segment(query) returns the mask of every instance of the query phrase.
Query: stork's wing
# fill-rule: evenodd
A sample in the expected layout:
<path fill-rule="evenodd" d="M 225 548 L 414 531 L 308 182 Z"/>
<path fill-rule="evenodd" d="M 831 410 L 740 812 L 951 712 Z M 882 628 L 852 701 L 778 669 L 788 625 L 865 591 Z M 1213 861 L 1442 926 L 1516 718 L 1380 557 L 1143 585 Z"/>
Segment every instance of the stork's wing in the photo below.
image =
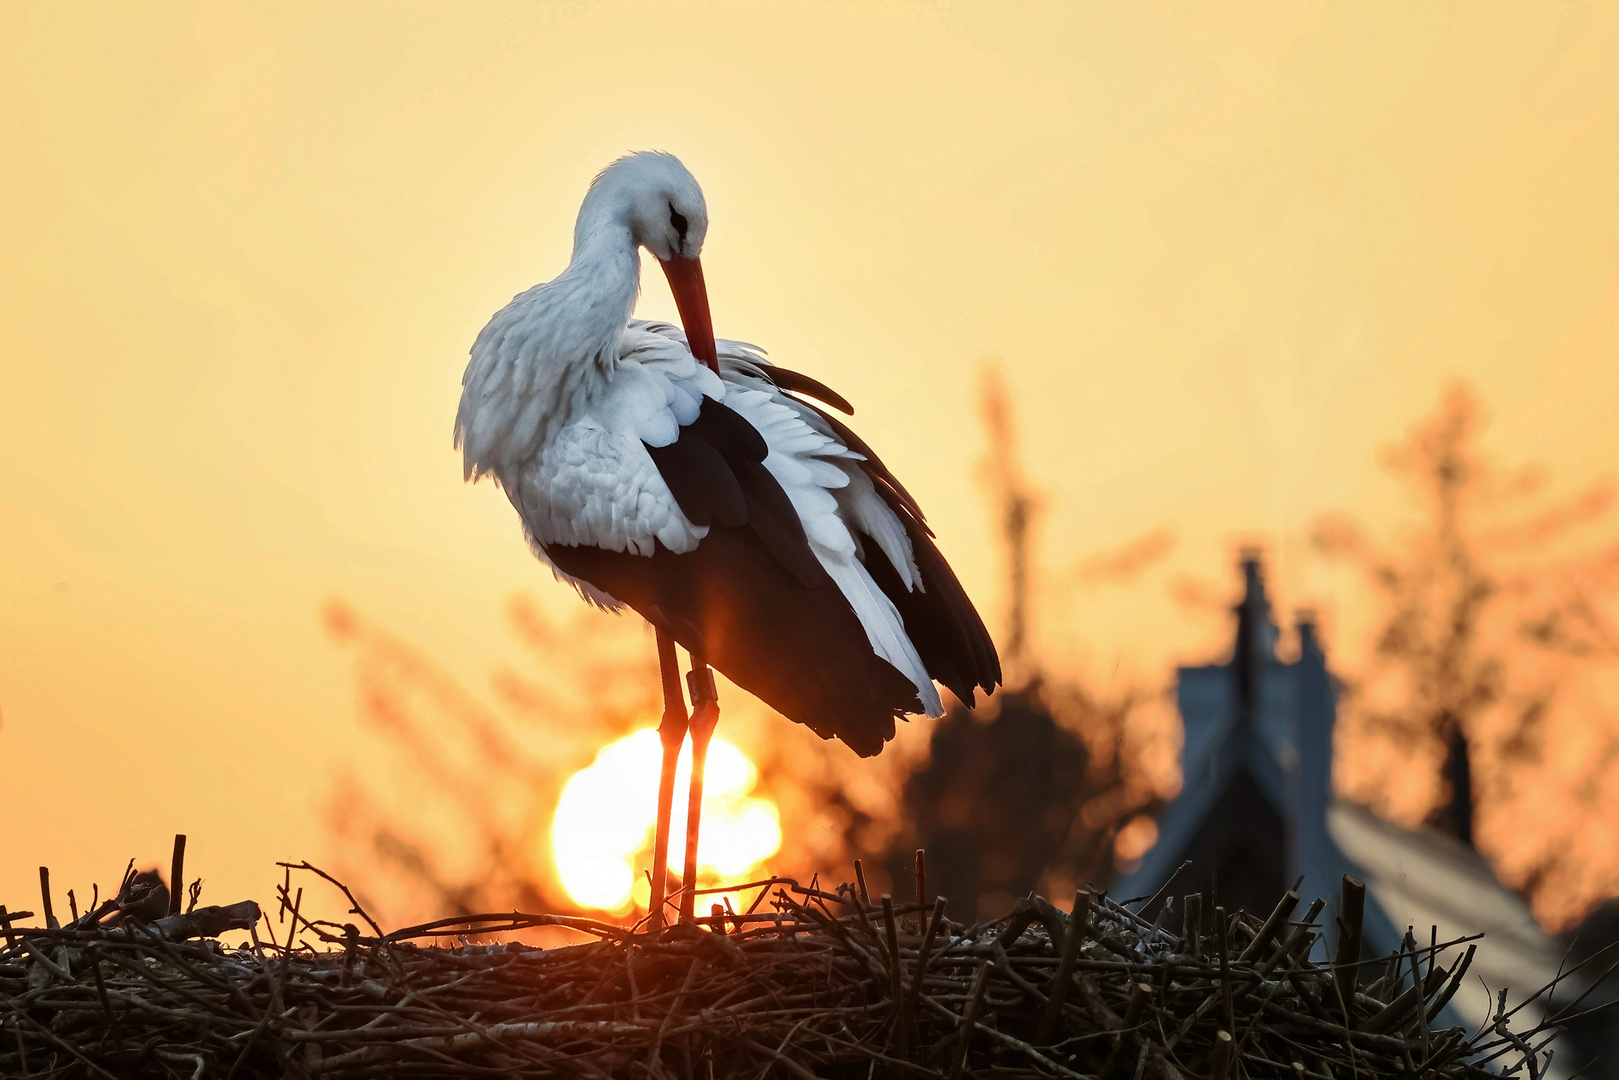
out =
<path fill-rule="evenodd" d="M 536 548 L 586 545 L 650 556 L 658 543 L 675 552 L 691 551 L 707 531 L 684 514 L 647 450 L 677 441 L 681 427 L 698 419 L 705 398 L 724 396 L 722 381 L 681 347 L 670 345 L 662 354 L 643 358 L 645 362 L 622 364 L 602 390 L 572 415 L 533 456 L 492 470 L 518 511 Z"/>
<path fill-rule="evenodd" d="M 598 600 L 628 605 L 783 714 L 866 755 L 877 752 L 905 713 L 943 711 L 932 679 L 937 677 L 970 702 L 975 684 L 992 687 L 993 646 L 906 497 L 891 506 L 901 488 L 851 434 L 845 437 L 813 407 L 784 393 L 755 349 L 721 341 L 723 386 L 717 394 L 688 368 L 660 358 L 671 342 L 685 343 L 678 331 L 663 324 L 632 324 L 613 391 L 630 370 L 675 382 L 660 393 L 681 405 L 694 385 L 697 408 L 677 415 L 643 385 L 630 400 L 604 400 L 559 436 L 551 473 L 592 481 L 595 497 L 574 498 L 530 533 L 553 566 Z M 989 658 L 972 652 L 972 626 L 980 633 Z M 573 495 L 552 476 L 548 495 Z M 809 392 L 810 381 L 785 376 L 782 381 Z M 925 624 L 943 617 L 944 629 Z"/>
<path fill-rule="evenodd" d="M 812 402 L 781 393 L 779 397 L 797 408 L 808 424 L 852 453 L 837 463 L 851 473 L 851 484 L 836 493 L 841 517 L 861 543 L 861 563 L 899 613 L 906 634 L 930 675 L 971 707 L 977 688 L 989 694 L 1001 684 L 1002 673 L 996 648 L 979 614 L 935 543 L 920 505 L 864 441 L 840 420 Z M 763 361 L 760 356 L 732 356 L 726 370 L 730 380 L 761 379 L 851 412 L 842 398 L 818 382 Z"/>
<path fill-rule="evenodd" d="M 897 521 L 906 533 L 914 563 L 914 581 L 903 576 L 903 564 L 891 558 L 866 558 L 870 574 L 900 612 L 906 631 L 931 675 L 970 707 L 975 701 L 975 688 L 991 694 L 1002 682 L 1002 672 L 994 642 L 967 594 L 936 545 L 918 504 L 869 448 L 840 421 L 812 405 L 806 405 L 819 413 L 823 421 L 863 455 L 859 466 L 871 485 L 869 490 L 882 504 L 886 517 L 866 501 L 849 515 L 887 551 L 880 538 Z"/>

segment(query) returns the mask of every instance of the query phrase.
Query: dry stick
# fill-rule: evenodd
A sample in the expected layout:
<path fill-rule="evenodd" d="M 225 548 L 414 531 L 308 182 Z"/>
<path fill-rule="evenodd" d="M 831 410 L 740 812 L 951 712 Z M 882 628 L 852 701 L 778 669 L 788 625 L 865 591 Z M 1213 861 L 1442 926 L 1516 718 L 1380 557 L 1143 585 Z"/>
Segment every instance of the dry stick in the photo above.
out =
<path fill-rule="evenodd" d="M 1340 934 L 1334 966 L 1334 979 L 1339 997 L 1343 1005 L 1346 1029 L 1355 1027 L 1355 1001 L 1359 979 L 1365 895 L 1365 884 L 1356 876 L 1343 874 L 1340 913 Z"/>
<path fill-rule="evenodd" d="M 988 981 L 990 966 L 989 961 L 979 961 L 968 994 L 968 999 L 959 1031 L 957 1044 L 948 1080 L 959 1080 L 963 1072 L 970 1047 L 971 1038 Z"/>
<path fill-rule="evenodd" d="M 393 931 L 379 938 L 367 940 L 366 944 L 388 944 L 416 938 L 434 936 L 459 936 L 465 934 L 502 932 L 531 927 L 558 926 L 590 933 L 602 938 L 623 940 L 631 935 L 625 928 L 578 917 L 511 912 L 507 913 L 490 913 L 451 917 Z"/>
<path fill-rule="evenodd" d="M 250 1022 L 257 1023 L 258 1012 L 240 986 L 217 974 L 195 965 L 188 964 L 181 948 L 164 937 L 157 927 L 147 927 L 147 935 L 151 944 L 167 956 L 176 967 L 186 971 L 199 981 L 226 992 L 246 1010 L 245 1015 Z M 255 902 L 245 901 L 241 906 L 258 910 Z M 231 928 L 241 929 L 251 922 Z M 175 992 L 187 996 L 185 992 L 175 988 Z M 119 962 L 113 957 L 109 956 L 109 962 Z M 192 997 L 200 1003 L 202 999 Z"/>
<path fill-rule="evenodd" d="M 510 1026 L 524 1027 L 528 1025 L 485 1025 L 477 1023 L 474 1018 L 456 1016 L 431 1000 L 423 1000 L 426 1007 L 449 1021 L 457 1023 L 466 1030 L 451 1035 L 449 1041 L 452 1049 L 457 1045 L 470 1045 L 476 1043 L 488 1043 L 501 1050 L 523 1058 L 535 1064 L 546 1065 L 547 1061 L 528 1048 L 512 1045 L 501 1038 Z M 454 1058 L 446 1058 L 451 1064 L 461 1065 Z M 636 1028 L 640 1025 L 623 1024 L 619 1027 Z M 546 1053 L 551 1051 L 541 1046 L 540 1051 Z M 534 1025 L 541 1028 L 546 1025 Z"/>
<path fill-rule="evenodd" d="M 853 862 L 859 898 L 862 905 L 869 907 L 871 903 L 861 860 L 856 858 Z"/>
<path fill-rule="evenodd" d="M 128 862 L 115 897 L 119 902 L 120 908 L 124 899 L 128 897 L 134 885 L 137 874 L 134 868 L 134 858 L 131 858 Z"/>
<path fill-rule="evenodd" d="M 1139 1029 L 1143 1014 L 1152 995 L 1151 984 L 1136 981 L 1131 987 L 1122 1026 L 1117 1033 L 1117 1040 L 1098 1073 L 1100 1080 L 1123 1080 L 1124 1072 L 1130 1069 L 1142 1041 Z"/>
<path fill-rule="evenodd" d="M 1210 1080 L 1225 1080 L 1229 1071 L 1234 1049 L 1234 1039 L 1229 1031 L 1221 1029 L 1216 1032 L 1214 1046 L 1211 1052 Z"/>
<path fill-rule="evenodd" d="M 1036 918 L 1046 930 L 1048 940 L 1053 950 L 1060 953 L 1060 944 L 1067 931 L 1069 916 L 1043 897 L 1032 893 L 1032 902 Z"/>
<path fill-rule="evenodd" d="M 1451 1003 L 1451 999 L 1462 984 L 1462 976 L 1467 975 L 1467 968 L 1472 967 L 1473 955 L 1478 949 L 1477 943 L 1467 949 L 1449 982 L 1439 992 L 1439 996 L 1434 998 L 1425 1018 L 1430 1024 L 1438 1017 L 1439 1011 Z"/>
<path fill-rule="evenodd" d="M 927 896 L 926 866 L 925 849 L 919 848 L 915 850 L 914 863 L 915 897 L 919 908 L 917 930 L 923 930 L 924 913 L 929 902 Z"/>
<path fill-rule="evenodd" d="M 918 1012 L 918 1005 L 923 981 L 930 958 L 932 946 L 943 918 L 947 900 L 942 896 L 935 899 L 932 910 L 917 957 L 914 977 L 909 988 L 908 1003 L 908 1014 L 915 1022 Z"/>
<path fill-rule="evenodd" d="M 1290 967 L 1286 976 L 1295 993 L 1304 1004 L 1313 1018 L 1320 1021 L 1327 1021 L 1328 1015 L 1317 993 L 1309 987 L 1297 968 Z"/>
<path fill-rule="evenodd" d="M 774 1059 L 793 1075 L 803 1080 L 817 1080 L 815 1074 L 781 1052 L 764 1045 L 750 1038 L 743 1038 L 743 1045 L 760 1054 L 768 1056 Z"/>
<path fill-rule="evenodd" d="M 759 905 L 769 893 L 771 886 L 779 884 L 779 879 L 772 879 L 771 881 L 765 882 L 753 901 L 744 913 L 745 916 L 751 916 Z M 750 883 L 741 887 L 737 891 L 760 884 L 761 883 Z"/>
<path fill-rule="evenodd" d="M 1201 928 L 1201 893 L 1194 893 L 1183 896 L 1183 940 L 1188 955 L 1195 961 L 1200 961 L 1202 957 Z"/>
<path fill-rule="evenodd" d="M 1004 974 L 1009 981 L 1032 1000 L 1043 1008 L 1047 1000 L 1047 996 L 1021 975 L 1012 967 L 1008 953 L 999 939 L 993 939 L 990 944 L 997 970 Z"/>
<path fill-rule="evenodd" d="M 1245 963 L 1258 959 L 1262 951 L 1286 920 L 1290 917 L 1300 898 L 1295 888 L 1286 892 L 1262 925 L 1254 938 L 1237 958 L 1239 962 Z"/>
<path fill-rule="evenodd" d="M 1567 957 L 1560 963 L 1557 976 L 1551 982 L 1534 993 L 1527 995 L 1505 1015 L 1509 1019 L 1541 997 L 1546 997 L 1548 1008 L 1557 987 L 1575 974 L 1596 961 L 1619 943 L 1610 943 L 1577 963 L 1571 968 L 1565 968 Z M 1583 1000 L 1595 986 L 1604 982 L 1609 974 L 1619 968 L 1619 963 L 1610 966 L 1594 981 L 1587 976 L 1588 987 L 1569 1007 Z M 1550 1024 L 1544 1020 L 1533 1031 L 1538 1031 Z M 1559 1009 L 1556 1014 L 1560 1014 L 1565 1010 Z"/>
<path fill-rule="evenodd" d="M 1180 873 L 1192 865 L 1192 860 L 1188 859 L 1182 862 L 1169 876 L 1154 894 L 1149 897 L 1145 903 L 1140 905 L 1138 911 L 1143 913 L 1150 909 L 1168 890 Z"/>
<path fill-rule="evenodd" d="M 93 884 L 93 898 L 91 908 L 82 915 L 69 929 L 99 929 L 101 921 L 120 908 L 123 895 L 122 889 L 106 901 L 99 901 L 99 888 Z"/>
<path fill-rule="evenodd" d="M 1419 983 L 1407 989 L 1361 1024 L 1358 1029 L 1363 1032 L 1379 1034 L 1403 1024 L 1409 1014 L 1421 1001 L 1421 987 Z"/>
<path fill-rule="evenodd" d="M 292 918 L 286 943 L 285 953 L 290 954 L 294 948 L 294 938 L 297 933 L 303 888 L 299 887 L 294 901 L 290 906 Z"/>
<path fill-rule="evenodd" d="M 1034 1045 L 1048 1045 L 1059 1024 L 1064 1001 L 1072 985 L 1074 965 L 1088 928 L 1091 897 L 1089 890 L 1081 888 L 1076 893 L 1061 951 L 1058 967 L 1033 1041 Z"/>
<path fill-rule="evenodd" d="M 50 892 L 49 869 L 45 866 L 40 866 L 39 871 L 44 914 L 47 928 L 52 930 L 59 929 L 60 925 L 54 915 Z"/>
<path fill-rule="evenodd" d="M 137 978 L 150 978 L 150 971 L 145 962 L 155 958 L 148 953 L 136 961 L 114 954 L 109 954 L 103 961 L 125 970 Z M 217 1005 L 215 1001 L 178 985 L 170 983 L 162 986 L 164 990 L 177 996 L 190 1003 L 212 1009 Z M 136 999 L 135 1004 L 148 1011 L 157 1011 L 150 1002 Z M 127 1002 L 131 999 L 127 993 L 120 993 L 120 999 Z M 181 962 L 175 966 L 184 971 L 189 966 Z M 187 973 L 195 975 L 195 971 Z"/>
<path fill-rule="evenodd" d="M 678 1011 L 697 973 L 703 962 L 697 958 L 693 958 L 681 986 L 662 1021 L 647 1059 L 649 1066 L 654 1062 L 661 1062 L 661 1047 L 670 1023 Z"/>
<path fill-rule="evenodd" d="M 271 1020 L 285 1008 L 284 994 L 292 959 L 291 949 L 301 906 L 302 888 L 299 888 L 292 910 L 293 917 L 283 954 L 278 979 L 274 970 L 267 970 L 270 986 L 265 1010 L 252 1035 L 247 1039 L 225 1079 L 232 1080 L 245 1059 L 249 1050 L 267 1028 Z M 273 931 L 266 915 L 265 923 L 274 946 L 275 942 Z M 279 1061 L 283 1056 L 278 1045 L 274 1050 Z M 268 961 L 263 960 L 261 948 L 261 960 L 268 968 Z M 256 931 L 250 927 L 250 931 L 256 936 Z"/>
<path fill-rule="evenodd" d="M 636 983 L 633 963 L 635 948 L 633 941 L 627 941 L 625 945 L 624 965 L 627 985 L 629 990 L 629 1003 L 632 1019 L 638 1021 L 642 1019 L 640 1011 L 640 994 Z M 722 927 L 719 933 L 724 933 Z"/>
<path fill-rule="evenodd" d="M 1608 1006 L 1598 1006 L 1580 1013 L 1571 1012 L 1590 994 L 1600 986 L 1605 985 L 1609 975 L 1619 968 L 1619 961 L 1608 967 L 1594 979 L 1586 977 L 1587 987 L 1571 1002 L 1546 1016 L 1528 1033 L 1532 1036 L 1554 1026 L 1563 1026 L 1574 1019 Z M 1566 968 L 1567 956 L 1560 965 L 1556 977 L 1548 984 L 1533 994 L 1527 995 L 1512 1009 L 1505 1013 L 1505 1019 L 1509 1019 L 1541 997 L 1546 997 L 1548 1010 L 1557 986 L 1616 947 L 1619 943 L 1611 943 L 1576 964 L 1571 968 Z"/>
<path fill-rule="evenodd" d="M 1014 944 L 1035 920 L 1039 916 L 1032 895 L 1017 902 L 1013 912 L 995 938 L 1004 946 Z"/>
<path fill-rule="evenodd" d="M 1216 906 L 1214 910 L 1217 934 L 1217 942 L 1221 987 L 1224 1008 L 1225 1030 L 1229 1032 L 1235 1030 L 1235 1020 L 1233 994 L 1231 983 L 1229 952 L 1229 931 L 1225 909 L 1221 906 Z"/>
<path fill-rule="evenodd" d="M 17 1044 L 19 1061 L 24 1071 L 25 1077 L 33 1075 L 27 1063 L 27 1050 L 21 1030 L 20 1025 L 14 1024 L 12 1030 Z"/>
<path fill-rule="evenodd" d="M 1417 998 L 1415 1005 L 1420 1018 L 1423 1014 L 1422 1003 L 1427 995 L 1427 984 L 1420 967 L 1415 939 L 1409 927 L 1406 936 L 1402 943 L 1408 950 L 1407 956 L 1413 980 L 1413 988 L 1416 992 Z M 1425 1021 L 1419 1024 L 1422 1048 L 1422 1065 L 1426 1068 L 1431 1052 L 1428 1027 Z M 1435 925 L 1433 935 L 1437 939 L 1437 929 Z"/>
<path fill-rule="evenodd" d="M 69 972 L 50 958 L 43 949 L 35 945 L 33 940 L 24 939 L 22 946 L 23 950 L 50 973 L 65 983 L 72 984 L 72 977 Z"/>
<path fill-rule="evenodd" d="M 1271 1001 L 1282 985 L 1282 980 L 1276 980 L 1271 986 L 1261 1001 L 1253 1016 L 1236 1045 L 1236 1050 L 1239 1056 L 1249 1040 L 1262 1025 L 1263 1014 L 1266 1007 L 1270 1005 Z"/>
<path fill-rule="evenodd" d="M 92 1061 L 76 1048 L 59 1037 L 47 1027 L 40 1024 L 23 1012 L 14 1010 L 13 1014 L 19 1023 L 26 1023 L 35 1029 L 37 1033 L 78 1060 L 89 1069 L 111 1080 L 119 1080 L 104 1068 Z M 21 1033 L 19 1028 L 18 1033 L 19 1046 L 21 1044 Z"/>
<path fill-rule="evenodd" d="M 1338 973 L 1335 969 L 1331 983 L 1334 992 L 1338 997 L 1341 1015 L 1345 1018 L 1343 1025 L 1343 1043 L 1349 1054 L 1352 1076 L 1356 1080 L 1360 1077 L 1352 1033 L 1351 1008 L 1341 994 L 1346 984 L 1338 977 Z"/>
<path fill-rule="evenodd" d="M 342 891 L 350 903 L 350 909 L 348 913 L 360 916 L 372 929 L 378 938 L 386 936 L 381 928 L 361 906 L 349 888 L 331 875 L 306 861 L 299 864 L 277 864 L 292 869 L 296 869 L 313 873 Z"/>
<path fill-rule="evenodd" d="M 1438 945 L 1437 924 L 1431 924 L 1430 941 L 1430 947 L 1428 953 L 1428 965 L 1424 985 L 1433 978 L 1437 962 Z"/>
<path fill-rule="evenodd" d="M 983 1032 L 1004 1046 L 1014 1050 L 1053 1073 L 1076 1080 L 1096 1080 L 1067 1068 L 1028 1043 L 1007 1034 L 980 1021 L 975 1021 L 975 1030 Z M 937 1078 L 938 1072 L 907 1062 L 899 1062 L 873 1054 L 868 1054 L 872 1059 L 902 1066 L 909 1070 Z M 935 1012 L 960 1024 L 962 1020 L 948 1009 L 931 998 L 925 998 L 926 1004 Z"/>
<path fill-rule="evenodd" d="M 1151 946 L 1157 941 L 1157 936 L 1168 918 L 1173 916 L 1173 896 L 1168 896 L 1160 908 L 1150 930 L 1143 934 L 1137 948 L 1143 957 L 1150 957 Z"/>
<path fill-rule="evenodd" d="M 903 1058 L 909 1058 L 909 1025 L 906 1013 L 906 999 L 904 994 L 902 966 L 897 934 L 897 921 L 891 895 L 884 892 L 881 896 L 885 922 L 894 1017 L 894 1028 L 899 1055 Z"/>
<path fill-rule="evenodd" d="M 855 911 L 856 917 L 861 927 L 874 938 L 877 936 L 876 930 L 871 925 L 867 911 L 870 900 L 855 904 Z M 841 933 L 841 921 L 833 919 L 827 925 L 839 928 L 839 932 L 845 942 L 852 945 L 847 936 Z M 859 860 L 855 860 L 857 875 L 861 880 L 861 891 L 864 896 L 864 885 Z"/>
<path fill-rule="evenodd" d="M 93 956 L 88 958 L 90 967 L 96 986 L 98 997 L 107 1021 L 108 1028 L 107 1035 L 115 1037 L 114 1045 L 115 1051 L 114 1055 L 121 1069 L 123 1068 L 123 1053 L 120 1039 L 116 1038 L 119 1026 L 111 1005 L 110 999 L 100 967 L 100 960 Z"/>
<path fill-rule="evenodd" d="M 8 913 L 5 905 L 0 905 L 0 933 L 4 934 L 8 949 L 14 949 L 16 945 L 16 938 L 11 928 L 11 917 Z"/>
<path fill-rule="evenodd" d="M 169 882 L 169 903 L 167 915 L 180 915 L 185 850 L 187 838 L 185 834 L 175 834 Z"/>
<path fill-rule="evenodd" d="M 1146 1065 L 1152 1046 L 1150 1040 L 1144 1038 L 1141 1044 L 1133 1074 L 1133 1080 L 1142 1080 Z"/>
<path fill-rule="evenodd" d="M 1231 980 L 1228 941 L 1229 927 L 1224 908 L 1216 906 L 1213 911 L 1213 918 L 1216 932 L 1217 957 L 1220 962 L 1213 972 L 1219 975 L 1218 984 L 1180 1024 L 1173 1035 L 1166 1040 L 1166 1050 L 1171 1050 L 1190 1033 L 1197 1022 L 1213 1008 L 1217 1001 L 1224 1003 L 1224 1008 L 1227 1030 L 1235 1029 L 1234 1010 L 1234 993 L 1231 987 Z M 1095 961 L 1085 965 L 1092 968 Z"/>
<path fill-rule="evenodd" d="M 1313 900 L 1304 917 L 1288 936 L 1269 958 L 1257 968 L 1256 974 L 1263 978 L 1267 976 L 1282 962 L 1291 958 L 1300 945 L 1310 934 L 1310 928 L 1324 906 L 1324 901 L 1318 898 Z"/>

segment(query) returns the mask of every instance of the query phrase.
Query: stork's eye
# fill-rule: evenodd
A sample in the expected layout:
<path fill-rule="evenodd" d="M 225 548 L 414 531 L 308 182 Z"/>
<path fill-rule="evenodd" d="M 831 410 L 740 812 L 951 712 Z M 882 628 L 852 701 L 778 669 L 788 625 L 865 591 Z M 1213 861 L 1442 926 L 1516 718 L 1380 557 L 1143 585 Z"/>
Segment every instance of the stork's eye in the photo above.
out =
<path fill-rule="evenodd" d="M 671 202 L 670 207 L 670 218 L 671 224 L 675 229 L 682 244 L 685 242 L 688 230 L 688 222 L 686 218 L 677 211 L 676 211 Z"/>

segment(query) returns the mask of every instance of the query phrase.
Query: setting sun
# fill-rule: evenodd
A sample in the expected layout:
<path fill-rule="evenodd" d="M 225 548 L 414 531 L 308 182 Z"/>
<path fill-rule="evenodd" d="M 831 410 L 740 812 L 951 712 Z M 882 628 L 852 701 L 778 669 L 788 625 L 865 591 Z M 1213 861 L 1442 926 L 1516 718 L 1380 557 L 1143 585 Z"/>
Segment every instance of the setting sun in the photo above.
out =
<path fill-rule="evenodd" d="M 624 737 L 602 749 L 592 763 L 569 778 L 559 799 L 550 834 L 557 872 L 569 896 L 582 906 L 618 912 L 648 903 L 646 879 L 638 874 L 638 864 L 650 861 L 662 745 L 655 729 L 645 729 Z M 754 792 L 758 771 L 741 751 L 719 737 L 711 742 L 706 768 L 699 864 L 701 884 L 743 879 L 780 848 L 781 836 L 778 812 L 774 802 Z M 686 817 L 683 797 L 675 798 L 669 868 L 677 875 L 681 868 Z M 676 793 L 687 791 L 691 756 L 689 743 L 683 747 L 676 778 Z"/>

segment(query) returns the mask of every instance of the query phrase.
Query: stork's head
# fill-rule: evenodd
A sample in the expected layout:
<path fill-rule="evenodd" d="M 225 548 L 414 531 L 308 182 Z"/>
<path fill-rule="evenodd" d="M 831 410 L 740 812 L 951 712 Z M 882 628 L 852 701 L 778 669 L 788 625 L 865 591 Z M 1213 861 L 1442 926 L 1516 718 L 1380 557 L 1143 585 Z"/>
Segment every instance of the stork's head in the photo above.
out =
<path fill-rule="evenodd" d="M 652 151 L 626 154 L 596 176 L 581 212 L 575 236 L 600 214 L 627 224 L 634 244 L 645 248 L 662 263 L 678 308 L 693 355 L 717 371 L 717 359 L 706 291 L 699 258 L 709 225 L 706 204 L 698 182 L 676 157 L 668 153 Z"/>
<path fill-rule="evenodd" d="M 623 208 L 635 242 L 662 261 L 678 258 L 696 258 L 700 255 L 708 225 L 707 209 L 702 191 L 696 180 L 675 156 L 661 152 L 640 152 L 621 157 L 599 175 L 592 187 L 608 188 Z"/>

